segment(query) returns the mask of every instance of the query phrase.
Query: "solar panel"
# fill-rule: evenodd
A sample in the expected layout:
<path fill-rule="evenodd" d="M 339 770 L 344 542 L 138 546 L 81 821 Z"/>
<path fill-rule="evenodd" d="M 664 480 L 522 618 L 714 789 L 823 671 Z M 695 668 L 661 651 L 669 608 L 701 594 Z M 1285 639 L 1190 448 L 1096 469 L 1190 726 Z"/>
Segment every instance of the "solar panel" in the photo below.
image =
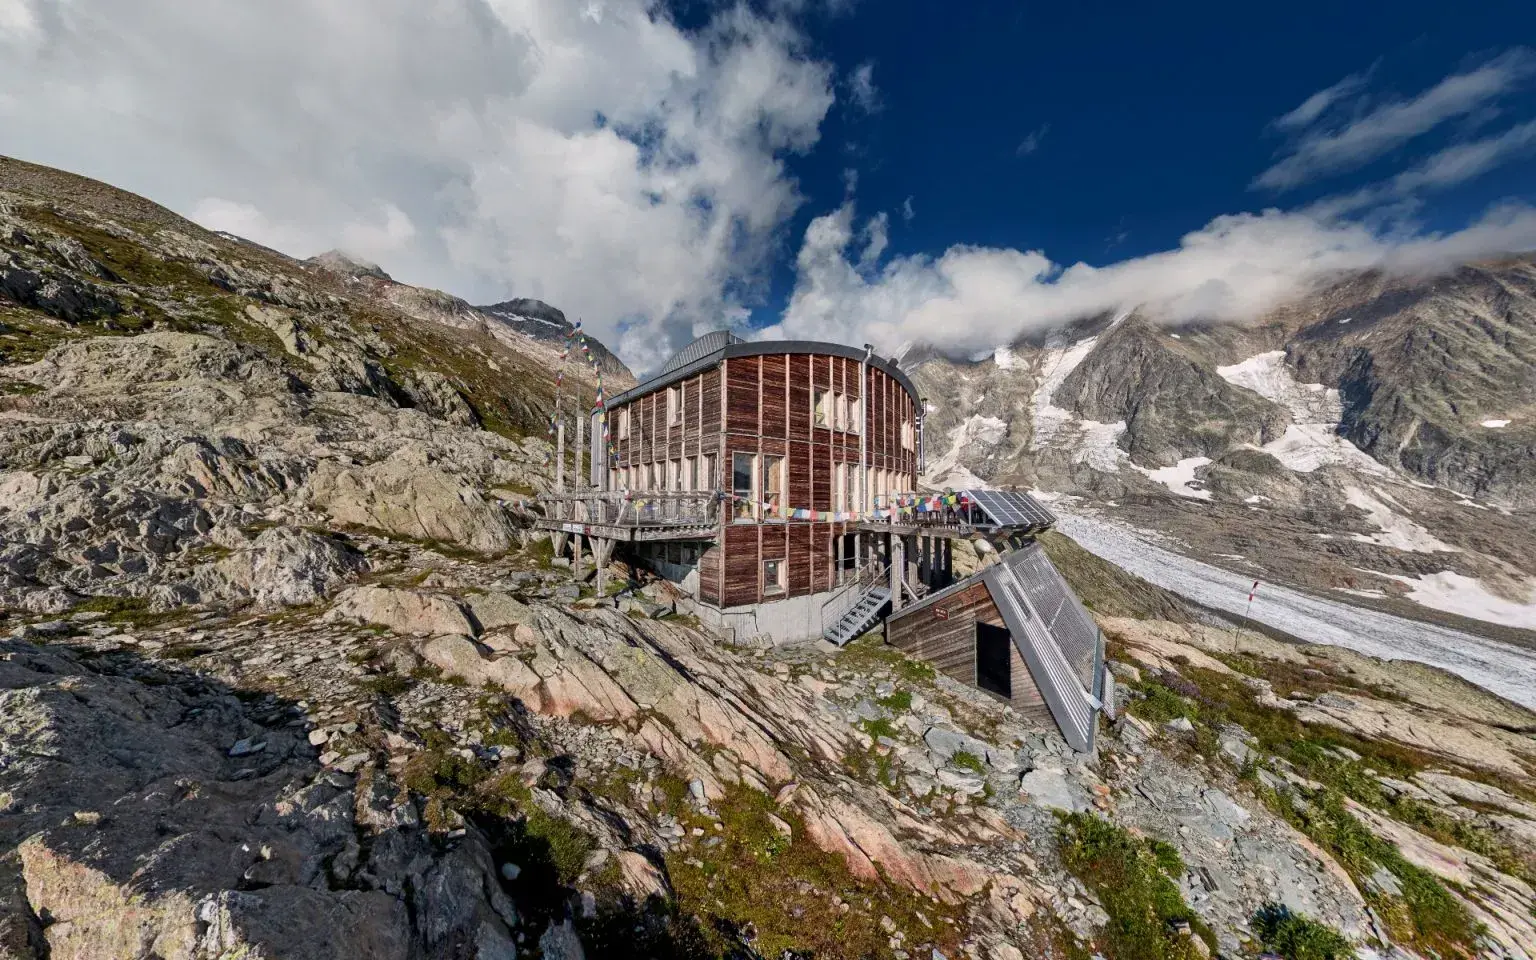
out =
<path fill-rule="evenodd" d="M 1036 499 L 1024 492 L 996 490 L 965 490 L 965 495 L 980 507 L 997 527 L 1037 531 L 1053 527 L 1057 518 Z"/>

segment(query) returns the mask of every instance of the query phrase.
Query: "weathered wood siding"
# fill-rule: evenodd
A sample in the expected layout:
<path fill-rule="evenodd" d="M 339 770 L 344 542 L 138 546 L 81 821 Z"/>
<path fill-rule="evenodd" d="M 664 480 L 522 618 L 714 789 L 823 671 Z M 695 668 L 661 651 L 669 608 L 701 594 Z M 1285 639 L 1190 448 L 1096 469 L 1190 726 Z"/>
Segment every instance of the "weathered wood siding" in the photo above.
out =
<path fill-rule="evenodd" d="M 785 505 L 828 512 L 835 508 L 837 464 L 846 465 L 849 506 L 858 508 L 860 432 L 813 424 L 817 401 L 828 391 L 859 400 L 861 363 L 850 358 L 811 354 L 767 354 L 725 359 L 721 365 L 677 383 L 679 419 L 669 420 L 666 387 L 608 411 L 615 453 L 611 466 L 628 473 L 630 490 L 647 490 L 651 467 L 660 465 L 663 484 L 668 480 L 668 464 L 707 455 L 713 457 L 713 476 L 701 479 L 701 486 L 726 491 L 731 489 L 733 453 L 785 457 Z M 822 521 L 772 519 L 757 523 L 732 523 L 730 504 L 725 504 L 721 534 L 700 559 L 700 599 L 726 607 L 763 602 L 762 561 L 773 558 L 785 560 L 786 597 L 829 591 L 835 584 L 837 538 L 853 526 Z M 871 364 L 863 386 L 863 423 L 868 447 L 871 495 L 876 487 L 876 470 L 888 471 L 890 487 L 907 491 L 915 485 L 916 451 L 904 447 L 902 423 L 915 423 L 915 402 L 895 379 Z M 618 421 L 627 406 L 631 420 L 626 436 L 618 436 Z"/>
<path fill-rule="evenodd" d="M 1002 626 L 1003 621 L 984 583 L 978 582 L 887 624 L 887 642 L 911 656 L 929 662 L 938 670 L 961 682 L 974 686 L 976 682 L 976 622 Z M 948 615 L 943 620 L 939 616 L 940 609 Z"/>
<path fill-rule="evenodd" d="M 959 681 L 976 687 L 976 626 L 978 622 L 1006 628 L 1006 624 L 992 599 L 985 583 L 979 582 L 887 624 L 887 642 L 913 657 L 929 662 L 938 670 Z M 1033 677 L 1019 652 L 1016 641 L 1009 643 L 1009 669 L 1010 703 L 1019 712 L 1041 722 L 1051 722 L 1050 712 Z M 939 619 L 937 612 L 941 608 L 948 613 L 947 619 Z"/>

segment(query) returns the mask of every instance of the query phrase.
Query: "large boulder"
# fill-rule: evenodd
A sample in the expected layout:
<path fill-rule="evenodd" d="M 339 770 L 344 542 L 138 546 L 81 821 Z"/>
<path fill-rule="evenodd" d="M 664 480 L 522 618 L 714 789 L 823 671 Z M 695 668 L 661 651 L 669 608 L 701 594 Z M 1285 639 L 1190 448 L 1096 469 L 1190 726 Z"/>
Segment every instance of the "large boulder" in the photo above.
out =
<path fill-rule="evenodd" d="M 263 609 L 312 603 L 324 598 L 338 585 L 368 567 L 366 559 L 357 551 L 338 539 L 307 530 L 289 527 L 275 527 L 262 532 L 250 545 L 236 550 L 216 563 L 207 576 L 219 591 L 229 596 L 247 598 Z"/>
<path fill-rule="evenodd" d="M 410 590 L 372 586 L 361 586 L 346 590 L 338 598 L 329 616 L 334 618 L 351 619 L 384 627 L 398 634 L 425 636 L 436 635 L 472 635 L 476 632 L 462 606 L 454 599 L 444 595 Z"/>
<path fill-rule="evenodd" d="M 464 479 L 431 465 L 410 462 L 397 456 L 378 464 L 351 466 L 329 459 L 318 464 L 304 491 L 307 501 L 339 524 L 371 528 L 389 534 L 488 553 L 508 550 L 514 542 L 512 528 L 500 508 Z"/>

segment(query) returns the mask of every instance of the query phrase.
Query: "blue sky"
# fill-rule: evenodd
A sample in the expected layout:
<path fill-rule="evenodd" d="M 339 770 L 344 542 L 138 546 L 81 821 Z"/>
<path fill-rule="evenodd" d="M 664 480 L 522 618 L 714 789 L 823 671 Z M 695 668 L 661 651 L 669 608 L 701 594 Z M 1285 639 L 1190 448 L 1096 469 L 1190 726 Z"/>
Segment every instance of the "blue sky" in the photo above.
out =
<path fill-rule="evenodd" d="M 897 351 L 919 340 L 968 357 L 1083 315 L 1134 307 L 1163 320 L 1248 321 L 1342 269 L 1440 270 L 1483 255 L 1536 248 L 1536 6 L 1527 2 L 1248 5 L 936 3 L 907 0 L 332 0 L 0 0 L 0 152 L 84 173 L 148 196 L 199 222 L 301 257 L 336 248 L 382 266 L 398 279 L 484 303 L 531 295 L 561 307 L 643 372 L 703 331 L 730 325 L 749 335 L 815 337 Z"/>
<path fill-rule="evenodd" d="M 1275 206 L 1294 208 L 1379 181 L 1442 148 L 1536 117 L 1536 83 L 1527 83 L 1360 166 L 1282 190 L 1252 186 L 1288 141 L 1271 123 L 1314 94 L 1352 75 L 1363 75 L 1359 108 L 1421 93 L 1448 75 L 1504 54 L 1520 38 L 1536 41 L 1536 3 L 1299 3 L 1256 8 L 1228 3 L 1030 4 L 986 1 L 950 4 L 942 17 L 920 0 L 860 4 L 846 15 L 812 17 L 812 41 L 847 73 L 869 63 L 878 101 L 872 113 L 849 101 L 831 111 L 819 148 L 792 165 L 809 199 L 787 231 L 796 244 L 810 220 L 843 201 L 846 170 L 856 170 L 859 211 L 891 212 L 890 252 L 939 254 L 954 243 L 1042 250 L 1057 262 L 1103 264 L 1167 249 L 1218 215 Z M 1427 198 L 1415 216 L 1430 229 L 1454 230 L 1502 198 L 1536 201 L 1536 148 L 1491 172 Z M 794 287 L 793 248 L 777 259 L 771 298 L 753 315 L 756 324 L 776 320 Z M 913 218 L 898 216 L 909 196 Z"/>

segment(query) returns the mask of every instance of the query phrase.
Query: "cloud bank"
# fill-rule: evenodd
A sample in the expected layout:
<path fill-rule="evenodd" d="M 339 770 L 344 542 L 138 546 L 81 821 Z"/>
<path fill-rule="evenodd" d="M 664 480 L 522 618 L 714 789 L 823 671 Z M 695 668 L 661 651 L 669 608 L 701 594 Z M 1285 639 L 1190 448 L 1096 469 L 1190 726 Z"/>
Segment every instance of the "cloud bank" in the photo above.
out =
<path fill-rule="evenodd" d="M 482 303 L 515 295 L 548 298 L 645 367 L 691 336 L 696 324 L 712 326 L 754 300 L 778 232 L 802 200 L 784 159 L 815 145 L 837 81 L 832 67 L 805 54 L 803 38 L 784 16 L 797 5 L 722 6 L 704 30 L 685 33 L 651 0 L 375 0 L 366 4 L 321 0 L 186 3 L 182 0 L 0 0 L 0 151 L 91 175 L 159 200 L 196 220 L 305 257 L 335 246 L 386 266 L 407 282 L 440 287 Z M 851 80 L 854 94 L 875 95 L 867 69 Z"/>
<path fill-rule="evenodd" d="M 883 261 L 885 220 L 883 213 L 860 227 L 851 203 L 812 222 L 798 255 L 798 283 L 782 322 L 761 332 L 764 338 L 808 338 L 872 344 L 890 354 L 912 343 L 928 343 L 954 356 L 972 356 L 1084 317 L 1136 307 L 1163 321 L 1249 321 L 1307 291 L 1336 271 L 1381 268 L 1403 271 L 1430 271 L 1492 254 L 1536 248 L 1536 209 L 1499 207 L 1463 230 L 1447 234 L 1386 233 L 1352 221 L 1277 210 L 1220 217 L 1182 238 L 1177 248 L 1104 267 L 1056 265 L 1043 252 L 958 245 L 938 257 L 900 256 Z"/>

